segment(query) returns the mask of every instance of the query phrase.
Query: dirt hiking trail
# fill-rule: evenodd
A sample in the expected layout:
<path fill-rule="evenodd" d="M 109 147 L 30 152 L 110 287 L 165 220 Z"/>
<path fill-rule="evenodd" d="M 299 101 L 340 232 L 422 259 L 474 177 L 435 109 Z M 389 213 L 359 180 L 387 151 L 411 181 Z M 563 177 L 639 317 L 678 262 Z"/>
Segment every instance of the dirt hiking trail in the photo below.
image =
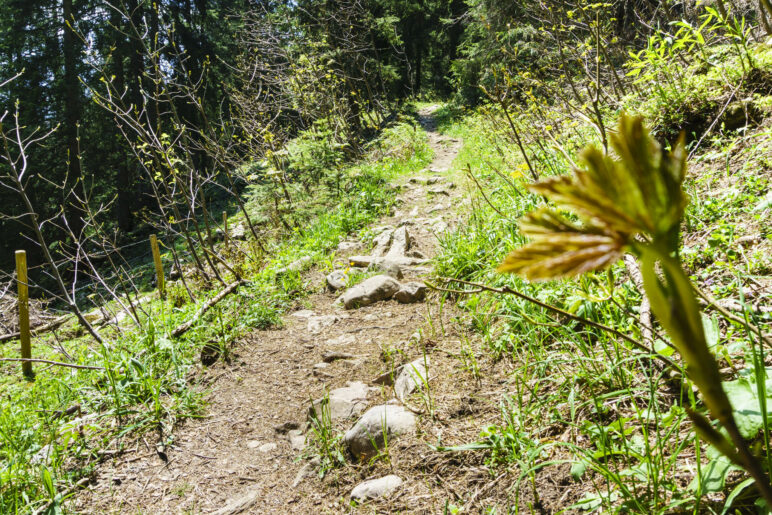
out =
<path fill-rule="evenodd" d="M 434 513 L 441 511 L 447 499 L 466 497 L 467 492 L 454 492 L 453 481 L 443 477 L 454 458 L 432 451 L 427 444 L 457 444 L 476 439 L 481 423 L 475 416 L 478 401 L 463 391 L 472 377 L 459 371 L 460 324 L 450 303 L 443 306 L 431 291 L 423 302 L 404 304 L 391 299 L 356 309 L 344 309 L 335 303 L 340 294 L 326 291 L 309 296 L 295 311 L 287 314 L 283 329 L 255 332 L 237 344 L 231 364 L 218 364 L 202 371 L 202 385 L 210 390 L 206 418 L 186 422 L 177 429 L 162 461 L 150 434 L 140 439 L 135 448 L 100 466 L 95 482 L 76 497 L 73 508 L 83 513 L 344 513 L 356 510 L 385 512 L 400 511 Z M 401 265 L 401 284 L 423 281 L 440 235 L 457 223 L 457 206 L 468 202 L 446 175 L 462 143 L 436 133 L 435 107 L 420 111 L 420 120 L 436 156 L 433 161 L 419 176 L 401 178 L 398 211 L 380 222 L 375 249 L 369 251 L 369 242 L 344 242 L 339 249 L 335 268 L 346 270 L 351 256 L 364 254 L 379 264 L 387 254 Z M 307 425 L 310 402 L 342 387 L 330 401 L 334 427 L 341 433 L 348 431 L 368 408 L 381 405 L 415 418 L 415 428 L 389 435 L 386 455 L 372 462 L 347 456 L 348 465 L 331 470 L 323 480 L 317 476 L 318 462 L 309 459 L 303 446 L 313 433 Z M 401 484 L 386 495 L 368 501 L 362 508 L 351 508 L 351 488 L 365 480 L 397 475 Z M 385 373 L 413 360 L 429 365 L 424 381 L 397 382 L 402 391 L 398 396 L 389 384 L 397 374 L 376 380 Z M 489 473 L 473 462 L 452 472 L 462 484 L 491 482 Z M 306 276 L 320 292 L 326 276 L 313 268 Z M 373 496 L 366 487 L 364 498 Z"/>

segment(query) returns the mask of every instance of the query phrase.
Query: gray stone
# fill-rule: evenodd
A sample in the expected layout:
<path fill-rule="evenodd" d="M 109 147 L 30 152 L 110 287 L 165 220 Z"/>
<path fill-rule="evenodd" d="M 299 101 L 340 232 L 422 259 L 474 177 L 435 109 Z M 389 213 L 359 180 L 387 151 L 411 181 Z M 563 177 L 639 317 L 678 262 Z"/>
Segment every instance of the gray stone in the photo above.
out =
<path fill-rule="evenodd" d="M 409 304 L 423 301 L 425 298 L 427 288 L 424 284 L 416 282 L 411 282 L 402 284 L 400 290 L 394 295 L 394 299 L 403 304 Z"/>
<path fill-rule="evenodd" d="M 277 270 L 276 273 L 281 274 L 289 272 L 301 272 L 310 264 L 312 260 L 312 256 L 304 256 L 295 261 L 291 263 L 286 267 Z"/>
<path fill-rule="evenodd" d="M 346 387 L 338 388 L 330 391 L 327 397 L 314 401 L 309 410 L 309 418 L 321 418 L 321 411 L 324 407 L 325 403 L 329 407 L 330 417 L 332 421 L 343 420 L 357 416 L 363 412 L 367 405 L 367 399 L 370 389 L 367 385 L 361 382 L 348 382 Z"/>
<path fill-rule="evenodd" d="M 373 263 L 385 259 L 384 257 L 364 256 L 357 256 L 359 255 L 349 257 L 349 263 L 355 266 L 363 266 L 368 267 Z M 423 264 L 428 261 L 425 259 L 421 259 L 404 256 L 399 257 L 391 256 L 387 259 L 401 266 L 414 266 Z"/>
<path fill-rule="evenodd" d="M 426 358 L 422 357 L 411 362 L 403 366 L 394 384 L 395 395 L 402 401 L 419 387 L 423 388 L 425 383 L 429 382 L 429 375 L 427 367 L 431 364 L 428 355 Z"/>
<path fill-rule="evenodd" d="M 427 210 L 427 214 L 431 214 L 440 211 L 447 209 L 445 205 L 441 203 L 439 203 Z"/>
<path fill-rule="evenodd" d="M 375 235 L 381 234 L 381 233 L 394 230 L 394 227 L 390 225 L 382 225 L 384 226 L 379 226 L 372 229 L 372 233 Z"/>
<path fill-rule="evenodd" d="M 274 451 L 277 447 L 277 443 L 269 442 L 271 443 L 266 443 L 258 447 L 258 451 L 263 452 L 261 453 L 266 453 Z"/>
<path fill-rule="evenodd" d="M 428 193 L 436 195 L 440 194 L 448 196 L 450 196 L 450 193 L 446 187 L 441 185 L 442 186 L 438 186 L 431 188 L 430 187 L 427 191 Z"/>
<path fill-rule="evenodd" d="M 339 243 L 338 247 L 338 251 L 344 252 L 350 250 L 354 249 L 360 246 L 361 245 L 357 242 L 343 241 Z"/>
<path fill-rule="evenodd" d="M 233 515 L 248 512 L 261 497 L 263 494 L 263 486 L 252 488 L 237 498 L 231 500 L 222 508 L 212 513 L 212 515 Z"/>
<path fill-rule="evenodd" d="M 408 257 L 420 259 L 425 260 L 426 256 L 419 250 L 415 249 L 410 251 L 409 250 Z"/>
<path fill-rule="evenodd" d="M 47 444 L 35 453 L 30 459 L 30 464 L 35 465 L 48 464 L 53 453 L 53 444 Z"/>
<path fill-rule="evenodd" d="M 411 238 L 405 225 L 395 230 L 392 236 L 392 242 L 387 254 L 385 255 L 388 257 L 404 257 L 409 249 Z"/>
<path fill-rule="evenodd" d="M 306 446 L 306 440 L 305 436 L 301 430 L 297 429 L 288 432 L 287 435 L 288 440 L 293 451 L 300 452 L 304 450 Z"/>
<path fill-rule="evenodd" d="M 326 328 L 330 326 L 339 321 L 341 317 L 337 315 L 323 315 L 319 316 L 308 316 L 308 323 L 307 327 L 309 332 L 313 334 L 317 334 L 321 332 Z"/>
<path fill-rule="evenodd" d="M 399 264 L 392 260 L 387 258 L 373 261 L 367 268 L 368 271 L 376 271 L 398 280 L 403 278 L 403 273 Z"/>
<path fill-rule="evenodd" d="M 357 502 L 362 502 L 390 495 L 396 491 L 402 484 L 403 480 L 399 477 L 395 475 L 389 475 L 381 478 L 366 481 L 356 486 L 351 493 L 351 499 Z"/>
<path fill-rule="evenodd" d="M 387 229 L 374 238 L 375 247 L 372 253 L 373 256 L 383 256 L 388 250 L 392 242 L 393 229 Z"/>
<path fill-rule="evenodd" d="M 314 315 L 314 313 L 312 310 L 304 309 L 303 310 L 299 310 L 292 313 L 291 312 L 291 316 L 299 318 L 308 318 Z"/>
<path fill-rule="evenodd" d="M 348 353 L 332 351 L 329 351 L 323 354 L 323 361 L 326 363 L 331 363 L 338 360 L 347 360 L 352 359 L 356 356 Z"/>
<path fill-rule="evenodd" d="M 247 232 L 244 224 L 237 224 L 230 232 L 230 238 L 234 240 L 242 241 L 246 239 Z"/>
<path fill-rule="evenodd" d="M 343 441 L 353 456 L 366 459 L 372 457 L 384 446 L 387 439 L 390 441 L 395 437 L 400 435 L 414 432 L 416 428 L 415 415 L 401 406 L 389 405 L 381 405 L 369 409 L 343 437 Z"/>
<path fill-rule="evenodd" d="M 390 299 L 396 292 L 400 290 L 400 283 L 391 277 L 384 275 L 378 275 L 368 279 L 356 286 L 346 291 L 343 296 L 343 303 L 346 309 L 353 309 L 370 305 L 379 301 Z"/>
<path fill-rule="evenodd" d="M 123 310 L 116 313 L 115 316 L 106 322 L 107 324 L 118 325 L 126 319 L 128 315 L 126 311 L 124 310 Z"/>
<path fill-rule="evenodd" d="M 327 275 L 326 280 L 327 286 L 333 291 L 335 291 L 346 288 L 347 277 L 346 273 L 341 270 L 336 270 Z"/>
<path fill-rule="evenodd" d="M 436 234 L 441 234 L 447 231 L 449 227 L 447 223 L 444 221 L 440 221 L 435 224 L 434 224 L 432 228 L 432 232 Z"/>

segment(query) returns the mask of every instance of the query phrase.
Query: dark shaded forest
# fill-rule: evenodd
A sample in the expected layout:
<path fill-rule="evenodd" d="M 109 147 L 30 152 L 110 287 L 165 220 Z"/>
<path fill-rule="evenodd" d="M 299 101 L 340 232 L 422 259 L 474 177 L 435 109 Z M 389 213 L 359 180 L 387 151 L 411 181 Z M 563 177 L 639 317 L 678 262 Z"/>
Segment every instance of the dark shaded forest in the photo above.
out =
<path fill-rule="evenodd" d="M 61 257 L 73 251 L 74 241 L 98 231 L 121 247 L 158 225 L 159 207 L 153 193 L 153 173 L 140 162 L 149 133 L 183 139 L 190 164 L 207 177 L 201 202 L 215 202 L 225 162 L 207 153 L 205 140 L 228 134 L 227 164 L 236 165 L 261 157 L 269 147 L 277 148 L 289 138 L 331 116 L 340 116 L 345 126 L 339 137 L 353 151 L 371 135 L 376 122 L 392 114 L 402 100 L 423 91 L 450 94 L 449 65 L 456 57 L 463 32 L 465 4 L 458 0 L 451 2 L 244 2 L 183 1 L 179 2 L 93 2 L 79 0 L 59 2 L 7 1 L 0 6 L 3 86 L 0 111 L 8 113 L 3 130 L 11 130 L 16 113 L 24 137 L 48 137 L 25 147 L 25 189 L 52 251 Z M 37 265 L 41 258 L 27 208 L 12 185 L 2 190 L 2 264 L 7 269 L 14 249 L 27 248 Z M 186 219 L 200 216 L 203 206 L 181 213 Z M 127 117 L 152 130 L 139 134 Z M 272 132 L 270 144 L 259 133 Z M 243 189 L 243 181 L 236 180 L 234 187 Z M 18 157 L 12 144 L 9 157 Z"/>

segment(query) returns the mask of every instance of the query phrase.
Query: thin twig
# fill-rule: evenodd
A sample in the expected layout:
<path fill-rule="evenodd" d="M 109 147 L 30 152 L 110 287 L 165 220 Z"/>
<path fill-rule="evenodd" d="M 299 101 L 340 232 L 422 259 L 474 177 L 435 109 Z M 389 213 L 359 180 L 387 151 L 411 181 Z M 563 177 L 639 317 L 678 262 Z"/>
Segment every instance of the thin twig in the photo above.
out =
<path fill-rule="evenodd" d="M 60 317 L 53 321 L 39 327 L 32 329 L 31 334 L 34 335 L 50 330 L 55 329 L 63 324 L 73 316 L 71 315 L 67 315 Z M 20 335 L 20 333 L 16 332 L 11 334 L 0 335 L 0 343 L 1 343 L 17 339 Z"/>
<path fill-rule="evenodd" d="M 744 326 L 747 322 L 745 320 L 731 313 L 726 309 L 718 304 L 717 300 L 709 294 L 694 284 L 694 291 L 705 300 L 709 307 L 715 308 L 724 318 L 736 324 Z M 768 335 L 762 333 L 761 328 L 755 325 L 751 324 L 749 326 L 756 330 L 760 337 L 766 345 L 772 347 L 772 338 Z"/>
<path fill-rule="evenodd" d="M 498 214 L 503 218 L 509 218 L 497 208 L 493 204 L 489 199 L 484 190 L 472 172 L 470 165 L 467 165 L 467 175 L 473 180 L 483 197 L 487 204 Z"/>
<path fill-rule="evenodd" d="M 242 280 L 238 280 L 228 286 L 210 300 L 203 304 L 200 308 L 189 321 L 182 324 L 175 328 L 171 333 L 173 337 L 178 337 L 190 329 L 200 317 L 204 315 L 208 310 L 228 295 L 234 291 L 240 286 L 246 282 Z"/>
<path fill-rule="evenodd" d="M 21 362 L 40 363 L 64 367 L 68 368 L 88 370 L 106 370 L 102 367 L 92 366 L 78 365 L 67 363 L 48 360 L 43 359 L 27 358 L 0 358 L 0 362 Z"/>

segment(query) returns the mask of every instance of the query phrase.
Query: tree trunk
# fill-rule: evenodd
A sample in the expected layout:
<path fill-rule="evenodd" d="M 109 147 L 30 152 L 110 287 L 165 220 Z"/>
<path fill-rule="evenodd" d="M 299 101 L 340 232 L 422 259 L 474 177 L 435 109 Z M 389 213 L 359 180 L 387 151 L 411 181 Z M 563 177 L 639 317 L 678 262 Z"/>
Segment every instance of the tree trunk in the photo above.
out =
<path fill-rule="evenodd" d="M 421 42 L 415 45 L 415 90 L 414 94 L 419 96 L 420 92 L 422 83 L 422 61 L 423 59 Z"/>
<path fill-rule="evenodd" d="M 759 13 L 764 27 L 767 35 L 772 35 L 772 27 L 770 27 L 770 23 L 766 15 L 772 16 L 772 0 L 759 0 Z"/>

